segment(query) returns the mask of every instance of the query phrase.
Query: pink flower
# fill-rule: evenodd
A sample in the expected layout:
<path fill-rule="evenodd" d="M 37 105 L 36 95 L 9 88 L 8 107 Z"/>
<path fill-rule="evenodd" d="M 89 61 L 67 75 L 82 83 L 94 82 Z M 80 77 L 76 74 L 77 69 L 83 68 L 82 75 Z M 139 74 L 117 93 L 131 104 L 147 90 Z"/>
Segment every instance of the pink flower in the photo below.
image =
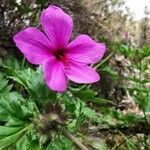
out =
<path fill-rule="evenodd" d="M 129 33 L 128 32 L 124 32 L 123 34 L 123 38 L 127 41 L 129 36 Z"/>
<path fill-rule="evenodd" d="M 29 27 L 23 30 L 16 34 L 13 38 L 17 46 L 24 55 L 25 57 L 30 63 L 38 65 L 42 65 L 44 77 L 45 81 L 49 88 L 55 91 L 64 92 L 67 88 L 67 80 L 69 79 L 77 83 L 90 83 L 97 82 L 100 78 L 98 73 L 92 68 L 87 65 L 92 64 L 97 62 L 102 58 L 105 51 L 105 45 L 101 43 L 94 42 L 88 35 L 79 35 L 76 39 L 69 43 L 69 39 L 70 39 L 73 27 L 73 19 L 60 8 L 52 5 L 47 8 L 48 9 L 43 10 L 40 20 L 44 31 L 44 33 L 37 28 Z"/>

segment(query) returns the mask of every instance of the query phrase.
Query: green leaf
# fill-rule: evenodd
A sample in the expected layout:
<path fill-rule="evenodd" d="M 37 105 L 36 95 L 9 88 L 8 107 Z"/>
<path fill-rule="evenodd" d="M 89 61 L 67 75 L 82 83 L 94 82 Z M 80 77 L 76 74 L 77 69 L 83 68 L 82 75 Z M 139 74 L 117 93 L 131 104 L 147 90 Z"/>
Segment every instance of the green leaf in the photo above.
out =
<path fill-rule="evenodd" d="M 145 45 L 139 52 L 141 54 L 139 54 L 142 59 L 146 57 L 149 57 L 150 55 L 150 46 L 149 45 Z"/>
<path fill-rule="evenodd" d="M 10 85 L 8 85 L 8 80 L 4 79 L 4 77 L 2 73 L 0 73 L 0 83 L 1 81 L 0 88 L 0 97 L 1 99 L 1 95 L 7 94 L 11 89 L 13 87 Z"/>
<path fill-rule="evenodd" d="M 3 62 L 3 66 L 7 66 L 8 68 L 12 68 L 12 70 L 18 70 L 22 69 L 22 65 L 21 64 L 16 58 L 10 56 L 6 58 Z M 6 71 L 6 70 L 5 69 L 5 71 Z"/>
<path fill-rule="evenodd" d="M 10 127 L 4 126 L 0 126 L 0 139 L 4 138 L 5 137 L 13 134 L 21 130 L 22 129 L 24 128 L 22 127 Z"/>
<path fill-rule="evenodd" d="M 5 69 L 9 71 L 8 74 L 8 78 L 11 79 L 16 82 L 21 86 L 25 88 L 26 91 L 27 89 L 28 94 L 32 100 L 36 101 L 37 105 L 40 107 L 44 106 L 43 105 L 43 102 L 50 101 L 55 101 L 56 99 L 56 93 L 50 90 L 46 85 L 43 79 L 41 68 L 39 67 L 36 71 L 30 68 L 21 70 L 13 70 L 12 68 L 5 66 Z"/>
<path fill-rule="evenodd" d="M 90 99 L 94 97 L 95 95 L 96 97 L 96 92 L 92 90 L 87 90 L 73 91 L 74 90 L 70 91 L 76 96 L 83 100 L 86 99 Z"/>
<path fill-rule="evenodd" d="M 74 96 L 78 97 L 82 100 L 86 102 L 92 102 L 97 104 L 110 103 L 112 104 L 113 102 L 110 100 L 109 100 L 102 98 L 98 97 L 96 92 L 92 90 L 87 90 L 73 91 L 74 90 L 70 91 L 74 94 Z"/>
<path fill-rule="evenodd" d="M 29 128 L 29 126 L 28 126 L 24 128 L 18 132 L 9 136 L 5 137 L 0 140 L 0 149 L 3 149 L 10 146 L 14 144 L 26 133 Z"/>
<path fill-rule="evenodd" d="M 102 121 L 101 117 L 92 109 L 87 107 L 85 107 L 85 109 L 84 107 L 82 111 L 84 115 L 94 121 L 94 122 L 101 123 Z"/>
<path fill-rule="evenodd" d="M 143 108 L 141 109 L 145 112 L 150 112 L 150 92 L 144 92 L 140 91 L 142 92 L 138 93 L 138 95 L 135 95 L 135 101 L 139 104 L 140 108 Z"/>
<path fill-rule="evenodd" d="M 6 113 L 6 114 L 10 115 L 10 117 L 14 118 L 18 118 L 20 120 L 24 121 L 26 119 L 30 119 L 28 118 L 33 116 L 33 113 L 25 107 L 25 103 L 26 105 L 27 101 L 25 101 L 23 97 L 17 92 L 11 92 L 9 93 L 5 96 L 1 98 L 0 103 L 0 115 L 2 112 L 2 114 Z"/>
<path fill-rule="evenodd" d="M 63 136 L 61 136 L 57 138 L 49 144 L 46 150 L 71 150 L 69 149 L 74 150 L 75 150 L 72 142 L 65 137 Z"/>
<path fill-rule="evenodd" d="M 29 141 L 28 137 L 25 135 L 17 142 L 16 146 L 16 150 L 41 150 L 39 144 L 40 143 L 36 140 L 33 140 Z"/>
<path fill-rule="evenodd" d="M 101 67 L 101 71 L 102 71 L 108 75 L 108 73 L 111 77 L 112 78 L 115 80 L 118 76 L 118 73 L 115 71 L 110 67 L 106 65 L 104 65 Z"/>

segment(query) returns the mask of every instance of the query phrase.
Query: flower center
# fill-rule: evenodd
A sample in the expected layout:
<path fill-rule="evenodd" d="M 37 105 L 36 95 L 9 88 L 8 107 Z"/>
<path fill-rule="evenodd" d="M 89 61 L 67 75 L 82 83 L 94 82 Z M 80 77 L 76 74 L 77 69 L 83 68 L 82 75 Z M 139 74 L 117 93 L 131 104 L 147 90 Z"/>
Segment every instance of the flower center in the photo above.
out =
<path fill-rule="evenodd" d="M 65 54 L 65 50 L 63 49 L 56 49 L 58 50 L 54 52 L 54 57 L 55 55 L 56 59 L 62 62 L 63 62 L 63 63 L 65 67 L 65 69 L 69 69 L 70 67 L 68 61 L 68 59 Z"/>
<path fill-rule="evenodd" d="M 54 54 L 57 59 L 60 60 L 64 59 L 65 55 L 63 50 L 62 49 L 58 49 Z"/>

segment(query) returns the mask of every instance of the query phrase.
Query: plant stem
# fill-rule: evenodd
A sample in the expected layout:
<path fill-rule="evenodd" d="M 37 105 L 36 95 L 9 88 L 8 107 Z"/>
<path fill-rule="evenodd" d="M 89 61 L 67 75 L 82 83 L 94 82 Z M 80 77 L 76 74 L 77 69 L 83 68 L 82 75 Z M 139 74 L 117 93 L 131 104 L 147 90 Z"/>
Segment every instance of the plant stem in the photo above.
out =
<path fill-rule="evenodd" d="M 88 150 L 88 148 L 81 143 L 76 137 L 64 129 L 62 129 L 63 134 L 73 142 L 82 150 Z"/>
<path fill-rule="evenodd" d="M 25 62 L 25 58 L 24 56 L 22 62 L 21 67 L 24 67 Z"/>
<path fill-rule="evenodd" d="M 98 68 L 104 63 L 108 60 L 113 56 L 115 52 L 111 52 L 106 58 L 101 61 L 101 63 L 99 63 L 95 66 L 93 67 L 97 69 Z"/>

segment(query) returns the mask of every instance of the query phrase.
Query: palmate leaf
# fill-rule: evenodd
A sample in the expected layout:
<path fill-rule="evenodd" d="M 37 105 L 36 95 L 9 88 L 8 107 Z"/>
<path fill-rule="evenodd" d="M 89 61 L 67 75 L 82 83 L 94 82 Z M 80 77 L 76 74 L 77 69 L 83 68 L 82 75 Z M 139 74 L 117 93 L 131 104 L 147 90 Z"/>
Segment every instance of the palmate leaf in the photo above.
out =
<path fill-rule="evenodd" d="M 49 101 L 55 101 L 56 97 L 56 93 L 53 92 L 49 90 L 45 83 L 43 79 L 43 77 L 42 73 L 41 68 L 38 68 L 37 71 L 31 70 L 32 74 L 31 78 L 30 79 L 30 83 L 29 81 L 28 86 L 30 90 L 30 95 L 34 96 L 34 98 L 39 100 L 42 103 L 48 100 Z"/>
<path fill-rule="evenodd" d="M 30 117 L 33 117 L 33 112 L 31 112 L 27 106 L 28 101 L 27 101 L 17 92 L 11 92 L 6 95 L 1 97 L 0 102 L 0 115 L 1 113 L 3 114 L 7 114 L 7 117 L 5 118 L 9 119 L 6 121 L 10 121 L 10 119 L 17 118 L 18 120 L 25 121 L 29 120 Z"/>
<path fill-rule="evenodd" d="M 26 100 L 17 92 L 9 92 L 7 95 L 1 96 L 0 102 L 0 121 L 4 121 L 6 126 L 0 126 L 0 149 L 4 149 L 8 150 L 10 146 L 10 150 L 12 150 L 15 145 L 22 139 L 22 136 L 26 136 L 25 135 L 30 128 L 30 125 L 26 126 L 28 124 L 32 121 L 29 120 L 31 120 L 36 112 L 36 108 L 34 107 L 35 103 L 28 100 Z M 2 117 L 1 115 L 2 113 L 3 115 Z M 29 145 L 30 143 L 26 144 Z M 27 150 L 29 150 L 28 148 Z M 33 144 L 32 145 L 33 147 Z"/>
<path fill-rule="evenodd" d="M 99 113 L 98 113 L 94 110 L 86 105 L 86 103 L 78 98 L 75 99 L 74 97 L 70 98 L 66 96 L 64 96 L 63 99 L 64 99 L 63 103 L 64 103 L 68 112 L 69 110 L 74 117 L 75 115 L 75 118 L 70 120 L 69 124 L 68 125 L 69 130 L 75 132 L 73 131 L 77 131 L 80 126 L 86 121 L 88 120 L 94 123 L 100 123 L 104 120 L 103 119 L 100 115 Z"/>
<path fill-rule="evenodd" d="M 48 101 L 54 101 L 56 98 L 56 94 L 48 89 L 48 88 L 44 82 L 42 75 L 42 73 L 41 68 L 38 68 L 37 71 L 34 70 L 30 68 L 22 70 L 13 70 L 12 68 L 5 66 L 4 65 L 7 75 L 8 73 L 8 78 L 13 80 L 26 89 L 28 93 L 28 97 L 29 97 L 35 101 L 36 101 L 38 106 L 42 106 L 43 102 Z"/>

